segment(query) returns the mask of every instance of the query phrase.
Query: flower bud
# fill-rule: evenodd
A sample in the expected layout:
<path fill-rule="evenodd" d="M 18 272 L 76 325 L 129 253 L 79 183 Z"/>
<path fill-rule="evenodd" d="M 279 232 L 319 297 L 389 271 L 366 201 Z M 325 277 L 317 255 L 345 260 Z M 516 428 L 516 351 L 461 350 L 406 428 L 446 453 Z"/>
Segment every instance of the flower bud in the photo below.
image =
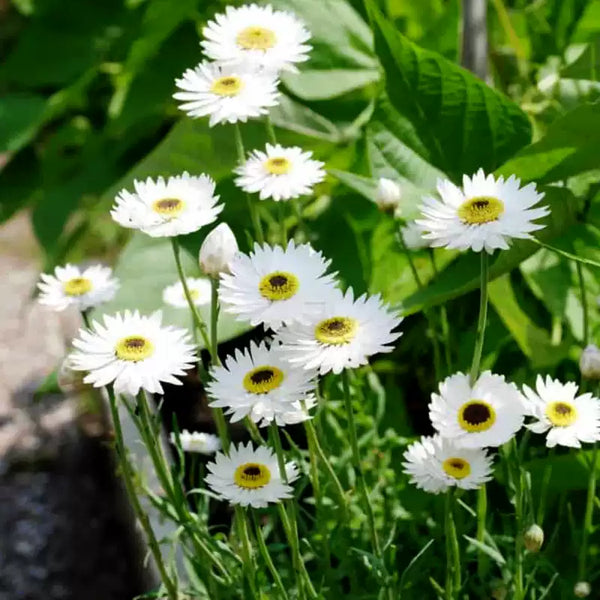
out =
<path fill-rule="evenodd" d="M 238 250 L 238 246 L 234 235 L 229 226 L 225 223 L 221 223 L 208 234 L 203 243 L 200 249 L 199 256 L 199 262 L 201 270 L 207 275 L 211 277 L 217 278 L 220 273 L 229 273 L 229 265 Z"/>
<path fill-rule="evenodd" d="M 386 178 L 380 178 L 378 184 L 376 192 L 376 202 L 381 211 L 392 213 L 396 215 L 400 213 L 399 205 L 402 194 L 400 186 L 395 182 Z"/>
<path fill-rule="evenodd" d="M 582 352 L 579 363 L 582 376 L 587 379 L 600 380 L 600 350 L 595 344 L 589 344 Z"/>
<path fill-rule="evenodd" d="M 584 598 L 589 596 L 591 592 L 591 586 L 588 582 L 580 581 L 575 584 L 574 589 L 574 595 L 579 598 Z"/>
<path fill-rule="evenodd" d="M 543 544 L 544 540 L 544 533 L 542 528 L 536 524 L 532 524 L 527 530 L 524 534 L 523 538 L 525 547 L 528 551 L 533 552 L 538 552 L 541 548 Z"/>
<path fill-rule="evenodd" d="M 70 357 L 68 356 L 63 360 L 58 369 L 57 376 L 57 385 L 64 394 L 79 392 L 89 386 L 83 382 L 86 373 L 81 371 L 74 370 L 71 368 Z"/>
<path fill-rule="evenodd" d="M 423 230 L 421 228 L 415 221 L 409 221 L 401 230 L 402 239 L 405 246 L 410 250 L 419 250 L 429 246 L 428 240 L 422 237 Z"/>

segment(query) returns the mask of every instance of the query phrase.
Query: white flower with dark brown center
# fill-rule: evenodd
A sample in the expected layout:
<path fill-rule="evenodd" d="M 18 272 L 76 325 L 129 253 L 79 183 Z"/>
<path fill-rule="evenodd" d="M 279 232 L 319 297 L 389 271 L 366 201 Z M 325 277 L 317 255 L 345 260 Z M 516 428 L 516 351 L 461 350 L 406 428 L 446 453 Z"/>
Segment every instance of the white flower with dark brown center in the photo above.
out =
<path fill-rule="evenodd" d="M 536 419 L 535 423 L 527 424 L 528 429 L 536 433 L 544 433 L 548 432 L 546 440 L 547 447 L 553 447 L 557 445 L 579 448 L 582 443 L 592 443 L 600 440 L 600 400 L 589 393 L 578 395 L 578 385 L 572 382 L 564 383 L 547 376 L 545 380 L 538 374 L 535 391 L 527 386 L 523 386 L 525 405 L 528 414 Z"/>
<path fill-rule="evenodd" d="M 290 363 L 308 369 L 318 369 L 322 375 L 332 370 L 336 374 L 347 368 L 354 368 L 366 364 L 370 355 L 392 351 L 392 344 L 402 333 L 394 331 L 403 319 L 392 313 L 388 307 L 383 304 L 380 297 L 363 295 L 355 300 L 352 288 L 344 294 L 334 289 L 319 312 L 304 323 L 295 323 L 287 326 L 278 332 L 278 338 L 281 342 L 281 352 Z"/>
<path fill-rule="evenodd" d="M 245 122 L 250 118 L 255 118 L 267 114 L 269 108 L 278 105 L 278 77 L 271 72 L 239 65 L 222 67 L 214 63 L 202 62 L 194 69 L 186 70 L 181 79 L 176 79 L 176 84 L 180 91 L 172 95 L 176 99 L 182 101 L 179 108 L 191 117 L 200 117 L 209 116 L 209 127 L 221 123 L 230 123 Z"/>
<path fill-rule="evenodd" d="M 445 491 L 452 487 L 458 487 L 464 489 L 477 489 L 492 478 L 492 459 L 483 448 L 466 448 L 459 445 L 453 440 L 436 435 L 432 437 L 424 437 L 410 445 L 404 454 L 403 471 L 410 476 L 410 482 L 426 492 L 437 494 Z"/>
<path fill-rule="evenodd" d="M 283 324 L 306 321 L 312 315 L 318 313 L 324 300 L 336 284 L 334 275 L 325 274 L 331 262 L 307 244 L 297 245 L 291 240 L 286 247 L 255 244 L 253 252 L 248 255 L 239 252 L 230 264 L 230 274 L 222 273 L 219 290 L 219 299 L 226 312 L 237 315 L 238 319 L 248 321 L 253 325 L 263 323 L 268 327 L 275 329 Z"/>
<path fill-rule="evenodd" d="M 258 345 L 252 341 L 248 350 L 236 350 L 235 354 L 226 358 L 221 366 L 213 367 L 210 372 L 212 379 L 207 385 L 207 391 L 211 399 L 210 406 L 225 408 L 233 423 L 239 421 L 247 416 L 262 427 L 274 421 L 279 425 L 296 423 L 309 418 L 308 411 L 303 409 L 302 402 L 309 408 L 313 406 L 315 402 L 313 393 L 316 385 L 317 370 L 309 371 L 291 365 L 283 359 L 277 345 L 269 347 L 265 342 Z"/>
<path fill-rule="evenodd" d="M 293 496 L 293 488 L 289 485 L 299 477 L 296 465 L 292 462 L 288 462 L 285 466 L 287 483 L 281 478 L 277 458 L 269 448 L 260 446 L 255 449 L 249 441 L 245 447 L 242 443 L 238 446 L 232 445 L 228 456 L 218 452 L 214 461 L 206 465 L 209 472 L 205 479 L 206 483 L 223 499 L 227 500 L 232 504 L 257 508 L 264 508 L 270 503 L 276 503 Z"/>
<path fill-rule="evenodd" d="M 471 249 L 477 252 L 484 250 L 491 254 L 496 249 L 508 249 L 511 238 L 532 239 L 531 232 L 544 228 L 544 225 L 533 222 L 548 215 L 550 210 L 546 207 L 533 208 L 543 197 L 543 193 L 538 193 L 534 182 L 520 188 L 520 180 L 513 176 L 505 180 L 502 176 L 496 180 L 493 175 L 486 176 L 481 168 L 473 177 L 463 176 L 463 185 L 462 189 L 447 180 L 438 182 L 437 190 L 441 199 L 429 197 L 425 198 L 421 210 L 423 218 L 416 222 L 424 231 L 424 237 L 429 240 L 432 247 L 442 247 L 461 250 Z"/>
<path fill-rule="evenodd" d="M 432 393 L 429 413 L 432 424 L 438 433 L 462 446 L 472 448 L 497 447 L 510 440 L 522 426 L 524 421 L 524 408 L 520 393 L 514 384 L 506 382 L 504 376 L 496 375 L 486 370 L 471 387 L 468 375 L 457 373 L 446 378 L 440 385 L 438 394 Z"/>
<path fill-rule="evenodd" d="M 224 14 L 216 15 L 214 21 L 209 21 L 202 31 L 205 39 L 201 44 L 207 56 L 223 64 L 236 64 L 242 62 L 262 67 L 271 71 L 287 70 L 297 73 L 296 63 L 306 61 L 311 47 L 305 43 L 310 39 L 310 34 L 301 22 L 291 13 L 273 9 L 270 5 L 260 6 L 255 4 L 238 7 L 227 6 Z"/>
<path fill-rule="evenodd" d="M 163 394 L 162 382 L 181 386 L 181 381 L 177 378 L 193 367 L 197 359 L 188 331 L 170 326 L 162 326 L 162 317 L 160 310 L 149 316 L 140 315 L 137 311 L 133 312 L 126 311 L 112 316 L 104 316 L 102 324 L 94 321 L 90 330 L 81 329 L 73 344 L 76 350 L 70 355 L 70 364 L 72 369 L 89 372 L 83 381 L 97 387 L 102 387 L 112 383 L 116 394 L 124 393 L 135 395 L 142 389 L 152 393 Z"/>
<path fill-rule="evenodd" d="M 184 428 L 179 434 L 179 439 L 183 452 L 198 453 L 206 455 L 212 455 L 221 449 L 221 443 L 219 437 L 215 435 L 203 432 L 190 432 Z M 177 437 L 175 433 L 171 433 L 170 438 L 171 444 L 177 445 Z"/>
<path fill-rule="evenodd" d="M 211 300 L 211 285 L 209 280 L 204 278 L 193 278 L 187 277 L 186 282 L 189 292 L 194 304 L 198 306 L 210 304 Z M 181 280 L 164 288 L 162 298 L 164 303 L 177 308 L 188 308 L 189 306 Z"/>
<path fill-rule="evenodd" d="M 116 198 L 111 214 L 112 218 L 123 227 L 137 229 L 153 237 L 171 237 L 191 233 L 216 220 L 223 208 L 223 204 L 217 204 L 219 197 L 215 195 L 215 183 L 208 175 L 192 176 L 185 172 L 178 176 L 170 177 L 165 181 L 161 176 L 155 181 L 148 177 L 145 181 L 134 181 L 134 193 L 123 189 Z"/>
<path fill-rule="evenodd" d="M 274 145 L 266 144 L 266 152 L 255 150 L 244 164 L 234 171 L 239 175 L 235 180 L 236 185 L 245 191 L 251 193 L 258 193 L 261 200 L 271 198 L 276 201 L 293 199 L 305 195 L 312 194 L 313 186 L 325 179 L 324 163 L 312 159 L 312 152 L 306 152 L 298 147 L 285 148 L 280 145 Z"/>
<path fill-rule="evenodd" d="M 119 286 L 118 280 L 114 278 L 112 269 L 101 265 L 96 265 L 81 269 L 79 267 L 68 264 L 63 267 L 57 267 L 52 275 L 46 274 L 41 274 L 41 282 L 37 284 L 40 291 L 38 302 L 60 312 L 70 306 L 75 306 L 80 312 L 95 307 L 110 300 L 114 297 Z"/>

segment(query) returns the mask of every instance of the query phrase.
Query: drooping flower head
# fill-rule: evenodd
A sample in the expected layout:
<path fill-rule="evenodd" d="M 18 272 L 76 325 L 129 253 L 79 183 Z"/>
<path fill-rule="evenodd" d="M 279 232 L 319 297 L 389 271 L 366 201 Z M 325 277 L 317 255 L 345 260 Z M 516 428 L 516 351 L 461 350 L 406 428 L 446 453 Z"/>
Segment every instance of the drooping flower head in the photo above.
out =
<path fill-rule="evenodd" d="M 310 39 L 310 34 L 303 24 L 290 12 L 275 10 L 270 6 L 260 6 L 255 4 L 238 7 L 226 6 L 225 13 L 216 15 L 214 21 L 209 21 L 202 32 L 206 40 L 200 42 L 207 56 L 223 64 L 237 64 L 241 62 L 265 68 L 270 71 L 284 70 L 297 72 L 296 63 L 307 61 L 311 47 L 305 43 Z"/>
<path fill-rule="evenodd" d="M 211 455 L 220 450 L 221 446 L 220 439 L 215 435 L 203 432 L 190 432 L 185 429 L 180 432 L 179 437 L 182 450 L 186 452 L 197 453 L 207 455 Z M 177 438 L 175 434 L 171 433 L 170 438 L 171 444 L 177 445 Z"/>
<path fill-rule="evenodd" d="M 306 152 L 298 147 L 285 148 L 280 145 L 274 145 L 266 144 L 266 152 L 254 150 L 247 161 L 234 171 L 239 175 L 235 181 L 236 185 L 245 191 L 251 193 L 258 193 L 261 200 L 271 198 L 276 201 L 287 200 L 312 193 L 313 186 L 325 178 L 324 163 L 312 159 L 312 152 Z"/>
<path fill-rule="evenodd" d="M 548 376 L 545 379 L 538 375 L 535 390 L 523 385 L 524 399 L 527 414 L 535 418 L 535 422 L 526 426 L 535 433 L 548 433 L 546 440 L 547 447 L 553 447 L 557 445 L 579 448 L 582 442 L 587 443 L 592 443 L 600 440 L 600 400 L 589 393 L 585 393 L 578 396 L 578 385 L 572 382 L 563 383 Z"/>
<path fill-rule="evenodd" d="M 277 345 L 269 346 L 264 342 L 258 345 L 252 342 L 247 351 L 237 350 L 234 355 L 225 359 L 222 366 L 216 366 L 211 371 L 212 380 L 207 385 L 207 391 L 212 400 L 209 406 L 226 408 L 232 422 L 236 422 L 247 416 L 261 427 L 274 421 L 279 425 L 296 423 L 310 418 L 301 403 L 306 402 L 306 408 L 313 407 L 315 400 L 313 392 L 316 384 L 316 370 L 310 371 L 291 365 L 284 360 Z"/>
<path fill-rule="evenodd" d="M 440 198 L 425 197 L 421 210 L 423 218 L 416 221 L 425 232 L 424 237 L 430 240 L 430 246 L 462 250 L 471 249 L 477 252 L 484 250 L 491 254 L 496 249 L 508 249 L 511 238 L 531 239 L 531 232 L 544 228 L 544 225 L 533 222 L 549 214 L 549 209 L 545 207 L 532 208 L 543 198 L 543 193 L 538 193 L 534 182 L 520 188 L 520 180 L 513 176 L 506 180 L 502 177 L 495 179 L 493 175 L 486 175 L 481 169 L 472 177 L 464 176 L 462 189 L 447 180 L 439 181 L 437 188 Z"/>
<path fill-rule="evenodd" d="M 226 312 L 237 315 L 239 320 L 249 321 L 253 326 L 262 323 L 275 330 L 283 324 L 306 321 L 312 315 L 319 311 L 324 298 L 329 295 L 335 284 L 334 275 L 325 274 L 331 261 L 324 258 L 320 252 L 316 252 L 309 244 L 295 245 L 294 241 L 290 241 L 286 247 L 255 244 L 254 249 L 249 255 L 238 253 L 230 265 L 231 274 L 222 273 L 219 291 L 219 298 Z"/>
<path fill-rule="evenodd" d="M 440 385 L 438 394 L 432 393 L 429 413 L 432 424 L 436 431 L 445 437 L 453 440 L 459 445 L 470 448 L 497 447 L 510 440 L 522 426 L 524 421 L 524 408 L 519 391 L 513 383 L 506 382 L 504 376 L 493 374 L 486 370 L 471 387 L 468 374 L 457 373 L 446 378 Z"/>
<path fill-rule="evenodd" d="M 209 280 L 202 278 L 193 278 L 187 277 L 186 282 L 191 297 L 195 305 L 199 306 L 203 305 L 210 304 L 211 300 L 211 285 Z M 189 306 L 181 281 L 178 281 L 166 287 L 165 287 L 162 294 L 162 298 L 164 303 L 177 308 L 188 308 Z"/>
<path fill-rule="evenodd" d="M 69 356 L 72 369 L 89 372 L 84 379 L 84 383 L 90 383 L 95 387 L 102 387 L 112 383 L 116 394 L 124 393 L 135 395 L 142 389 L 152 393 L 164 393 L 161 383 L 182 384 L 176 376 L 182 376 L 193 366 L 197 359 L 188 332 L 182 329 L 162 325 L 162 316 L 160 310 L 147 317 L 136 312 L 125 311 L 112 316 L 104 316 L 102 324 L 94 320 L 91 330 L 81 329 L 73 344 L 76 350 Z"/>
<path fill-rule="evenodd" d="M 403 470 L 410 476 L 410 481 L 419 488 L 427 492 L 437 494 L 445 491 L 451 487 L 458 487 L 464 489 L 476 489 L 492 478 L 492 459 L 483 448 L 466 448 L 459 445 L 453 440 L 436 435 L 432 437 L 424 437 L 410 445 L 404 454 Z"/>
<path fill-rule="evenodd" d="M 215 183 L 208 175 L 192 176 L 186 173 L 164 180 L 161 176 L 155 181 L 148 177 L 145 181 L 134 181 L 134 193 L 122 189 L 117 197 L 111 213 L 112 218 L 123 227 L 138 229 L 152 237 L 169 237 L 187 234 L 198 230 L 203 226 L 216 220 L 223 208 L 222 204 L 217 204 L 219 197 L 215 195 Z"/>
<path fill-rule="evenodd" d="M 294 463 L 290 462 L 285 465 L 286 474 L 288 483 L 284 482 L 280 475 L 277 458 L 269 448 L 260 446 L 255 449 L 249 441 L 245 447 L 242 443 L 238 446 L 232 445 L 228 456 L 218 452 L 215 461 L 206 465 L 209 472 L 205 479 L 208 485 L 223 499 L 227 500 L 232 504 L 257 508 L 264 508 L 270 503 L 277 503 L 292 496 L 293 488 L 288 484 L 298 479 L 298 472 Z"/>
<path fill-rule="evenodd" d="M 214 63 L 202 62 L 194 69 L 186 70 L 181 79 L 176 80 L 177 87 L 181 90 L 173 95 L 175 99 L 183 101 L 179 108 L 192 117 L 200 117 L 209 116 L 209 127 L 221 123 L 230 123 L 245 122 L 250 118 L 255 118 L 267 114 L 269 108 L 277 105 L 279 93 L 277 89 L 278 83 L 277 75 L 263 70 L 236 65 L 222 67 Z"/>
<path fill-rule="evenodd" d="M 69 306 L 75 306 L 80 312 L 95 307 L 110 300 L 114 297 L 119 286 L 118 280 L 114 278 L 112 268 L 100 265 L 96 265 L 81 269 L 79 267 L 68 264 L 63 267 L 58 266 L 52 275 L 46 274 L 41 274 L 41 282 L 37 284 L 40 291 L 38 301 L 56 311 L 62 311 Z"/>
<path fill-rule="evenodd" d="M 278 332 L 282 353 L 289 362 L 307 369 L 318 369 L 321 375 L 331 371 L 337 374 L 345 368 L 355 368 L 367 363 L 369 356 L 382 352 L 389 352 L 393 349 L 391 345 L 402 333 L 393 331 L 403 319 L 394 314 L 384 305 L 378 295 L 369 297 L 365 294 L 355 300 L 351 287 L 344 295 L 338 291 L 331 293 L 319 312 L 304 323 L 293 323 Z"/>

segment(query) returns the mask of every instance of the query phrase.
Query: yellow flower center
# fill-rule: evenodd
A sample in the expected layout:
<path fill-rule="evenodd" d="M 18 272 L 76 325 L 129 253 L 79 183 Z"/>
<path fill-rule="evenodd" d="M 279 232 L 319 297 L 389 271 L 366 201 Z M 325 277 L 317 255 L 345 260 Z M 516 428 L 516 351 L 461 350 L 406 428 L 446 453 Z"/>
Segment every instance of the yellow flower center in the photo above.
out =
<path fill-rule="evenodd" d="M 194 300 L 198 300 L 200 296 L 200 294 L 198 290 L 196 289 L 189 289 L 189 294 L 193 301 Z"/>
<path fill-rule="evenodd" d="M 267 466 L 259 463 L 244 463 L 236 468 L 234 475 L 234 481 L 237 486 L 247 489 L 257 489 L 265 486 L 270 482 L 271 474 Z"/>
<path fill-rule="evenodd" d="M 348 343 L 355 337 L 358 327 L 358 323 L 354 318 L 337 316 L 322 321 L 318 323 L 315 329 L 315 336 L 318 341 L 324 344 L 341 345 Z"/>
<path fill-rule="evenodd" d="M 280 175 L 288 173 L 290 171 L 292 164 L 287 158 L 283 157 L 276 157 L 272 158 L 269 158 L 264 164 L 265 169 L 270 173 L 276 175 Z"/>
<path fill-rule="evenodd" d="M 162 216 L 169 218 L 175 218 L 182 212 L 185 207 L 185 203 L 181 200 L 176 198 L 165 198 L 163 199 L 157 200 L 152 203 L 152 208 L 154 211 Z"/>
<path fill-rule="evenodd" d="M 154 346 L 151 341 L 144 337 L 140 336 L 129 336 L 119 340 L 116 346 L 115 351 L 117 357 L 122 360 L 135 362 L 147 359 L 149 357 L 154 353 Z"/>
<path fill-rule="evenodd" d="M 267 393 L 279 387 L 284 379 L 284 373 L 276 367 L 266 365 L 257 367 L 246 374 L 243 381 L 243 385 L 246 390 L 253 394 L 262 394 Z"/>
<path fill-rule="evenodd" d="M 258 26 L 249 26 L 240 31 L 236 38 L 237 45 L 248 50 L 266 50 L 274 47 L 277 40 L 275 33 L 271 30 Z"/>
<path fill-rule="evenodd" d="M 243 81 L 238 76 L 225 76 L 215 80 L 211 87 L 211 92 L 212 92 L 221 96 L 237 96 L 244 87 Z"/>
<path fill-rule="evenodd" d="M 258 287 L 260 293 L 263 297 L 273 301 L 286 300 L 291 298 L 297 293 L 300 284 L 298 278 L 292 273 L 280 271 L 276 271 L 264 276 L 261 280 Z"/>
<path fill-rule="evenodd" d="M 458 479 L 462 479 L 468 476 L 471 472 L 471 468 L 469 463 L 465 459 L 454 457 L 446 459 L 442 464 L 442 469 L 451 477 Z"/>
<path fill-rule="evenodd" d="M 64 282 L 63 287 L 64 293 L 70 296 L 80 296 L 86 294 L 92 290 L 92 283 L 89 279 L 81 277 L 76 277 Z"/>
<path fill-rule="evenodd" d="M 559 427 L 565 427 L 573 424 L 577 418 L 577 410 L 573 404 L 561 401 L 557 401 L 549 403 L 546 409 L 546 415 L 553 425 Z"/>
<path fill-rule="evenodd" d="M 492 427 L 496 419 L 495 409 L 489 404 L 481 400 L 472 400 L 461 406 L 458 415 L 458 421 L 462 429 L 471 432 L 480 432 L 485 431 Z"/>
<path fill-rule="evenodd" d="M 478 225 L 491 222 L 497 220 L 500 215 L 504 212 L 504 203 L 498 198 L 487 196 L 479 196 L 466 200 L 458 209 L 458 215 L 462 222 L 471 225 Z"/>

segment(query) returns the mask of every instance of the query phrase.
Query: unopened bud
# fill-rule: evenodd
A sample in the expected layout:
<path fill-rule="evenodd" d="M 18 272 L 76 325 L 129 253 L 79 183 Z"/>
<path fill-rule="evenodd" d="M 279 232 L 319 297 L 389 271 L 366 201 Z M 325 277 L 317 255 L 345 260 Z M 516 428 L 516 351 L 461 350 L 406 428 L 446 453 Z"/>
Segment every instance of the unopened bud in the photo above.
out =
<path fill-rule="evenodd" d="M 508 593 L 508 587 L 501 579 L 497 579 L 492 582 L 491 587 L 491 597 L 495 600 L 506 600 Z"/>
<path fill-rule="evenodd" d="M 587 379 L 598 380 L 600 379 L 600 350 L 595 344 L 589 344 L 582 352 L 579 363 L 582 376 Z"/>
<path fill-rule="evenodd" d="M 229 266 L 238 250 L 238 246 L 234 235 L 229 226 L 225 223 L 221 223 L 207 235 L 200 249 L 199 256 L 199 262 L 201 270 L 207 275 L 211 277 L 217 278 L 220 273 L 229 273 Z"/>
<path fill-rule="evenodd" d="M 399 205 L 402 194 L 400 186 L 395 182 L 386 178 L 380 178 L 378 184 L 376 192 L 376 202 L 380 210 L 397 215 L 400 213 Z"/>
<path fill-rule="evenodd" d="M 85 376 L 85 372 L 73 370 L 71 366 L 70 358 L 68 355 L 59 366 L 57 374 L 57 382 L 58 386 L 63 393 L 67 394 L 81 391 L 89 386 L 83 382 Z"/>
<path fill-rule="evenodd" d="M 575 584 L 574 589 L 574 595 L 579 598 L 584 598 L 589 596 L 591 592 L 591 586 L 588 582 L 580 581 Z"/>
<path fill-rule="evenodd" d="M 405 226 L 401 228 L 401 233 L 403 242 L 406 247 L 411 250 L 417 250 L 425 248 L 429 246 L 429 241 L 422 236 L 423 232 L 422 228 L 414 221 L 410 221 Z"/>
<path fill-rule="evenodd" d="M 533 552 L 538 552 L 541 548 L 543 544 L 544 540 L 544 533 L 542 528 L 536 524 L 532 524 L 527 530 L 524 534 L 523 538 L 525 547 L 528 551 Z"/>

